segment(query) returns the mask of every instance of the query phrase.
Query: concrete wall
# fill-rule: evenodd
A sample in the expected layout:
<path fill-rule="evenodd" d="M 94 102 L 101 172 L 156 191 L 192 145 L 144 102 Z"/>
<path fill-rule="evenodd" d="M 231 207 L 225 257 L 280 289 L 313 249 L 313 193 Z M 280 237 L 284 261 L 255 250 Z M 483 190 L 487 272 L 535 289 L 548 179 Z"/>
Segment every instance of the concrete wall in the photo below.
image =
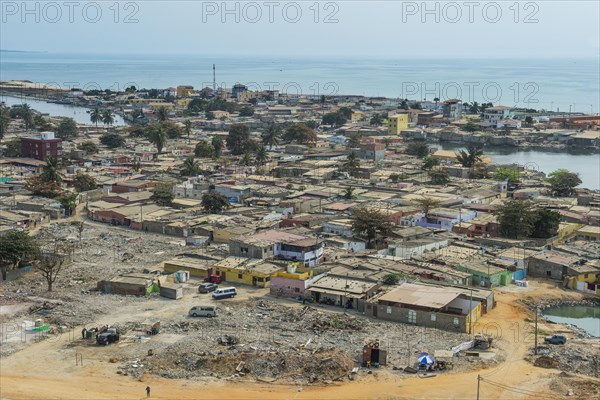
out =
<path fill-rule="evenodd" d="M 435 328 L 450 331 L 463 333 L 468 331 L 468 327 L 467 316 L 432 312 L 431 311 L 413 310 L 406 308 L 402 308 L 395 306 L 380 305 L 375 303 L 368 303 L 366 309 L 366 314 L 370 316 L 375 316 L 374 308 L 377 308 L 377 318 L 390 321 L 420 326 Z M 409 315 L 412 311 L 416 314 L 416 322 L 409 322 Z"/>
<path fill-rule="evenodd" d="M 565 267 L 563 265 L 552 263 L 547 260 L 542 260 L 532 257 L 528 260 L 528 275 L 534 277 L 538 277 L 559 280 L 563 280 Z M 550 274 L 547 274 L 549 270 Z"/>

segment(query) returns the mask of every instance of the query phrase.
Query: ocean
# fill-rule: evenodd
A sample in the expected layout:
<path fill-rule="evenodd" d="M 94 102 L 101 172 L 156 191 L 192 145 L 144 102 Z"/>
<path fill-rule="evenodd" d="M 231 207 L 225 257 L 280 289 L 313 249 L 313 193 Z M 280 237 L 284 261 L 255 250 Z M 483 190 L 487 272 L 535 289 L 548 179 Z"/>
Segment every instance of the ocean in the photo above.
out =
<path fill-rule="evenodd" d="M 121 90 L 132 85 L 138 88 L 166 88 L 186 84 L 199 88 L 213 85 L 213 64 L 216 64 L 216 86 L 232 87 L 235 83 L 246 84 L 251 89 L 276 89 L 282 92 L 315 95 L 351 95 L 380 96 L 421 100 L 460 98 L 464 101 L 552 110 L 599 113 L 600 109 L 600 61 L 596 59 L 423 59 L 337 57 L 323 58 L 258 57 L 179 55 L 74 54 L 1 52 L 0 80 L 23 80 L 69 87 Z"/>

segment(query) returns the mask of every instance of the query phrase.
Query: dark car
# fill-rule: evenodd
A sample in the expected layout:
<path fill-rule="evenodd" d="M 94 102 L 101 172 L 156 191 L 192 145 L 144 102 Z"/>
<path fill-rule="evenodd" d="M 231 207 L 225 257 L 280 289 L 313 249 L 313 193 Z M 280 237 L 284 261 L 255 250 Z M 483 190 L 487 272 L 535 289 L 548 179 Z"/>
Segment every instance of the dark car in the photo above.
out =
<path fill-rule="evenodd" d="M 218 285 L 214 283 L 202 283 L 198 288 L 198 292 L 201 293 L 208 293 L 213 291 L 217 289 L 218 287 Z"/>
<path fill-rule="evenodd" d="M 103 332 L 98 335 L 96 339 L 97 344 L 102 345 L 106 345 L 112 343 L 113 343 L 119 340 L 119 334 L 115 332 Z"/>
<path fill-rule="evenodd" d="M 550 337 L 546 337 L 544 340 L 545 343 L 550 344 L 565 344 L 567 340 L 565 336 L 559 335 L 554 335 Z"/>

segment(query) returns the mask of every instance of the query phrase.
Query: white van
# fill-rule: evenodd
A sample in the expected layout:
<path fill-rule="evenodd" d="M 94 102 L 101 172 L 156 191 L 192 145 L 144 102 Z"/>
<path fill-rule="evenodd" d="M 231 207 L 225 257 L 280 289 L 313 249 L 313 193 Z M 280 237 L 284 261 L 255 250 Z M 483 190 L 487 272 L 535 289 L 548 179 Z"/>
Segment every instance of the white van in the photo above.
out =
<path fill-rule="evenodd" d="M 213 291 L 212 296 L 215 299 L 220 299 L 234 297 L 237 295 L 237 289 L 234 287 L 229 287 L 225 288 L 220 288 Z"/>
<path fill-rule="evenodd" d="M 195 306 L 190 309 L 188 314 L 191 316 L 196 317 L 216 317 L 218 314 L 217 308 L 214 306 Z"/>

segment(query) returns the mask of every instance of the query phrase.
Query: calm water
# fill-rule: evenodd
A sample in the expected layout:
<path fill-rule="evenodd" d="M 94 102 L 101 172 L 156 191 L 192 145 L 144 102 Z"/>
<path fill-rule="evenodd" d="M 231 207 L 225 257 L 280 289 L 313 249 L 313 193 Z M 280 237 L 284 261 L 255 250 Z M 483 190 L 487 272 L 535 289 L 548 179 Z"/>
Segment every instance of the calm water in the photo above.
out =
<path fill-rule="evenodd" d="M 27 103 L 31 108 L 47 115 L 59 117 L 72 117 L 77 123 L 84 124 L 91 124 L 90 120 L 89 109 L 86 108 L 62 104 L 50 103 L 25 97 L 21 98 L 9 96 L 0 96 L 0 101 L 4 102 L 8 106 Z M 124 125 L 123 119 L 117 115 L 113 115 L 114 121 L 113 126 L 120 126 Z M 100 122 L 98 126 L 102 125 Z"/>
<path fill-rule="evenodd" d="M 246 84 L 252 89 L 278 89 L 282 92 L 325 95 L 347 94 L 409 98 L 414 100 L 460 98 L 464 101 L 490 102 L 510 106 L 524 106 L 565 111 L 599 112 L 600 100 L 600 63 L 598 59 L 395 59 L 339 57 L 335 58 L 247 57 L 202 56 L 198 55 L 118 55 L 33 53 L 5 53 L 1 53 L 0 74 L 1 80 L 20 79 L 69 87 L 121 90 L 131 85 L 141 88 L 160 88 L 188 84 L 198 87 L 212 86 L 213 76 L 212 65 L 216 64 L 217 85 L 229 87 L 238 82 Z"/>
<path fill-rule="evenodd" d="M 578 173 L 583 183 L 579 187 L 588 188 L 594 190 L 600 190 L 600 153 L 578 151 L 573 149 L 557 151 L 539 150 L 526 150 L 510 147 L 503 147 L 499 148 L 491 147 L 485 147 L 484 152 L 491 157 L 494 163 L 503 164 L 517 163 L 525 166 L 529 169 L 541 171 L 547 174 L 557 169 L 563 168 Z M 440 147 L 447 150 L 456 150 L 465 148 L 463 146 L 447 143 L 440 145 L 435 145 L 431 147 Z"/>
<path fill-rule="evenodd" d="M 584 330 L 591 335 L 595 337 L 600 337 L 600 310 L 598 307 L 586 306 L 563 306 L 561 307 L 551 308 L 544 310 L 544 314 L 545 318 L 553 322 L 571 324 L 576 326 Z"/>

